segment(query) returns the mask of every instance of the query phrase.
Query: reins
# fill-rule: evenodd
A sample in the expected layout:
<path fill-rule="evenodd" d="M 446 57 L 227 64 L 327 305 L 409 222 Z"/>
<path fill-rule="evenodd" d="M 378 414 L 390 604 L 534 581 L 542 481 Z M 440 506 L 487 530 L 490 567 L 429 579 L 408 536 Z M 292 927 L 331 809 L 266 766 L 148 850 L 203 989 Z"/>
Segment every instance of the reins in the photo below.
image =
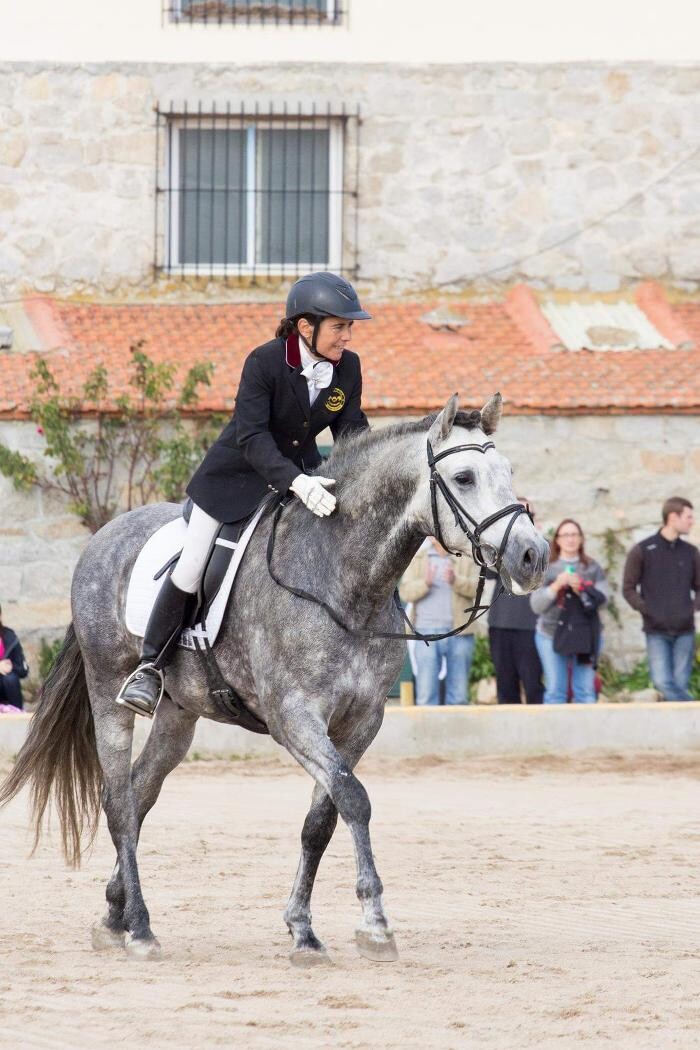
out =
<path fill-rule="evenodd" d="M 473 605 L 463 610 L 470 614 L 467 622 L 448 632 L 437 634 L 424 634 L 416 630 L 406 613 L 395 589 L 393 600 L 409 627 L 411 632 L 386 632 L 348 626 L 337 612 L 326 602 L 302 588 L 293 587 L 279 578 L 272 565 L 278 522 L 287 503 L 282 500 L 275 509 L 267 547 L 267 567 L 272 580 L 287 592 L 321 607 L 335 623 L 351 636 L 362 638 L 380 638 L 423 641 L 427 644 L 460 634 L 488 610 L 505 590 L 500 578 L 496 593 L 489 604 L 481 605 L 488 569 L 498 573 L 513 525 L 520 514 L 525 513 L 532 519 L 529 509 L 519 503 L 511 504 L 492 514 L 479 523 L 469 513 L 456 498 L 436 468 L 440 460 L 453 453 L 472 450 L 484 453 L 495 447 L 494 443 L 460 445 L 434 455 L 429 439 L 427 440 L 427 453 L 430 476 L 431 506 L 433 518 L 433 533 L 445 550 L 460 558 L 462 552 L 449 550 L 444 541 L 438 512 L 437 493 L 438 489 L 455 517 L 455 523 L 467 536 L 472 546 L 472 556 L 480 571 Z M 508 514 L 512 515 L 492 566 L 488 566 L 481 545 L 481 535 L 490 526 Z"/>

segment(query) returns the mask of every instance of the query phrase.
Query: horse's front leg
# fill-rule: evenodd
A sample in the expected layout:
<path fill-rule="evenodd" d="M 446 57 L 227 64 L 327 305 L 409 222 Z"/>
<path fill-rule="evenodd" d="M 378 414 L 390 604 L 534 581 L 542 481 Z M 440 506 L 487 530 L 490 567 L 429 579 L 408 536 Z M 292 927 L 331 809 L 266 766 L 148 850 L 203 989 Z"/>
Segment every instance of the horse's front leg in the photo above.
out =
<path fill-rule="evenodd" d="M 367 736 L 367 742 L 362 745 L 357 737 L 342 749 L 351 757 L 349 763 L 329 738 L 327 728 L 316 713 L 301 705 L 297 696 L 291 703 L 282 705 L 275 726 L 270 727 L 273 734 L 314 778 L 320 788 L 349 827 L 353 839 L 357 868 L 356 892 L 362 906 L 363 920 L 355 935 L 360 954 L 378 961 L 393 961 L 398 957 L 393 935 L 384 912 L 382 899 L 383 887 L 373 859 L 369 830 L 371 807 L 366 790 L 352 771 L 352 767 L 381 726 L 381 710 L 368 718 L 359 735 Z M 293 893 L 291 901 L 307 902 L 308 928 L 312 936 L 309 905 L 314 876 L 323 851 L 331 837 L 334 825 L 324 824 L 325 832 L 315 825 L 315 819 L 311 825 L 316 831 L 313 841 L 314 849 L 302 857 L 295 887 L 300 886 L 298 899 Z"/>

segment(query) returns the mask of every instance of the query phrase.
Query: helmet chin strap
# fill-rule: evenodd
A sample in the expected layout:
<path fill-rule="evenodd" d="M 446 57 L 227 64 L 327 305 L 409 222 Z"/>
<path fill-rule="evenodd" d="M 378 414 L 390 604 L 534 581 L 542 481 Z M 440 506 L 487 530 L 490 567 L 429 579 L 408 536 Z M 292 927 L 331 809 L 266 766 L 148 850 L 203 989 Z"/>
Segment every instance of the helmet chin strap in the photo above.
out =
<path fill-rule="evenodd" d="M 328 362 L 335 366 L 336 363 L 319 352 L 317 348 L 317 343 L 318 335 L 323 318 L 324 317 L 318 317 L 313 327 L 312 341 L 310 348 L 311 353 L 320 359 Z"/>

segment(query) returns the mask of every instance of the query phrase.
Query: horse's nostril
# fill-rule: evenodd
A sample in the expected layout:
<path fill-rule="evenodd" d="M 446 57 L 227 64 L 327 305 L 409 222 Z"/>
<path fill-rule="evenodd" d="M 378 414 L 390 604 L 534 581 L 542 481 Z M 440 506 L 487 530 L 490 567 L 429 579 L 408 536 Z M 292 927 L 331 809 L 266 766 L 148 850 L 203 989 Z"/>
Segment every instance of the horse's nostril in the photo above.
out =
<path fill-rule="evenodd" d="M 534 567 L 536 560 L 536 556 L 535 551 L 530 547 L 525 553 L 523 557 L 523 566 L 528 569 Z"/>

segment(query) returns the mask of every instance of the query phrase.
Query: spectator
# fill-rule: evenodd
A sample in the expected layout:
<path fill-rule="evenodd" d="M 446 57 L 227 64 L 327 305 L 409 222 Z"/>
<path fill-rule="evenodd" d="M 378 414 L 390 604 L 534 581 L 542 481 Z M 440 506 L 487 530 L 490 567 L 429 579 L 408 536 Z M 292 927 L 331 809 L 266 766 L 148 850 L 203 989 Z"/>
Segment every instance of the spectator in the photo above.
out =
<path fill-rule="evenodd" d="M 23 701 L 20 680 L 28 676 L 28 669 L 20 642 L 14 631 L 3 624 L 1 617 L 2 611 L 0 607 L 0 704 L 22 709 Z"/>
<path fill-rule="evenodd" d="M 628 603 L 642 614 L 650 672 L 654 686 L 665 700 L 692 700 L 688 688 L 695 650 L 694 611 L 700 608 L 700 553 L 696 547 L 680 538 L 689 533 L 694 521 L 692 504 L 684 498 L 673 497 L 665 501 L 662 510 L 663 525 L 659 531 L 634 546 L 627 555 L 623 580 L 623 594 Z"/>
<path fill-rule="evenodd" d="M 584 534 L 578 523 L 571 519 L 565 519 L 557 526 L 551 545 L 551 560 L 545 575 L 544 585 L 530 595 L 531 607 L 538 617 L 535 635 L 536 646 L 543 666 L 545 682 L 544 703 L 566 703 L 569 692 L 569 675 L 571 678 L 571 691 L 574 702 L 591 703 L 596 702 L 595 672 L 600 646 L 597 613 L 597 607 L 608 599 L 608 587 L 602 567 L 585 553 Z M 579 648 L 575 654 L 556 651 L 555 635 L 561 622 L 564 607 L 573 605 L 567 597 L 571 594 L 585 597 L 586 605 L 591 605 L 588 652 Z M 587 614 L 582 606 L 580 611 L 584 620 Z"/>
<path fill-rule="evenodd" d="M 424 633 L 437 634 L 448 632 L 465 621 L 464 607 L 473 604 L 479 572 L 470 557 L 458 558 L 448 554 L 434 538 L 429 537 L 413 559 L 400 585 L 400 595 L 404 602 L 414 604 L 413 617 L 417 630 Z M 439 678 L 442 661 L 446 661 L 445 703 L 451 705 L 468 703 L 468 684 L 475 643 L 473 624 L 467 632 L 428 645 L 418 642 L 414 652 L 416 664 L 416 702 L 420 705 L 438 705 L 440 692 Z"/>
<path fill-rule="evenodd" d="M 521 685 L 524 691 L 527 703 L 540 704 L 543 698 L 542 667 L 535 643 L 535 630 L 537 618 L 532 609 L 527 595 L 517 596 L 506 592 L 491 606 L 488 615 L 490 651 L 496 674 L 498 704 L 521 703 Z M 518 497 L 518 501 L 529 508 L 534 518 L 534 510 L 524 498 Z"/>

